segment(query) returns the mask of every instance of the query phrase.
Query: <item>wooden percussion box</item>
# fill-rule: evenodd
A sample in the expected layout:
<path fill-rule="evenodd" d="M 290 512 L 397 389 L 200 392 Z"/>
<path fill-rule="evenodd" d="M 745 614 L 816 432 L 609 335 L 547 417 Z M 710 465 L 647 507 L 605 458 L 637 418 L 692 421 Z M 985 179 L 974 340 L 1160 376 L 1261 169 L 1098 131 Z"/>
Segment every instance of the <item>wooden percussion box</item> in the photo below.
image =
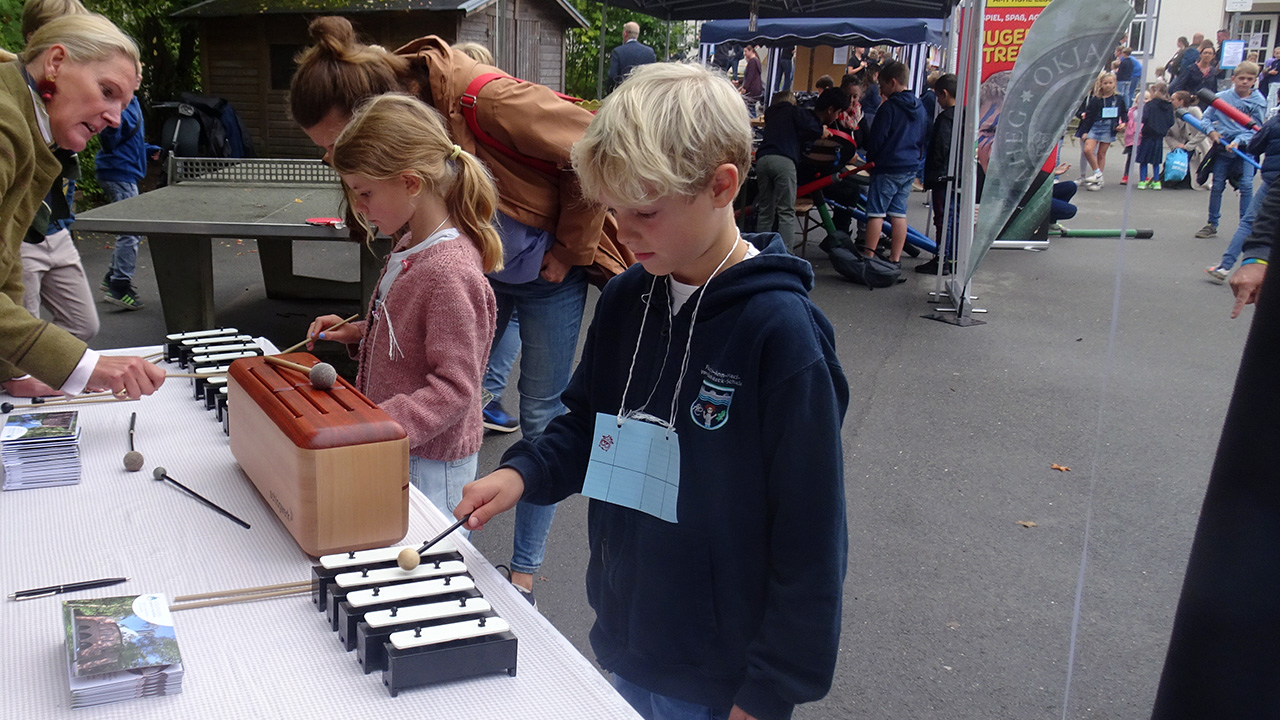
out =
<path fill-rule="evenodd" d="M 234 457 L 302 549 L 311 556 L 381 547 L 398 543 L 408 532 L 409 441 L 405 432 L 394 420 L 340 376 L 330 390 L 316 390 L 302 372 L 270 364 L 262 357 L 238 359 L 230 365 L 227 387 L 230 444 Z M 296 353 L 281 357 L 309 367 L 318 361 L 308 353 Z"/>

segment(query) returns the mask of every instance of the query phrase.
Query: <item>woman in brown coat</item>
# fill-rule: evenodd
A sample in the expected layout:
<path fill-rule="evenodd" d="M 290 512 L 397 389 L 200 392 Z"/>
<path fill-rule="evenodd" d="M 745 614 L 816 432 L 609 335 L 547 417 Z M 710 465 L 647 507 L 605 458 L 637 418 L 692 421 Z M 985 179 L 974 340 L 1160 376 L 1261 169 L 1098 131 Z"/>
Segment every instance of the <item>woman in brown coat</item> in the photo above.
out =
<path fill-rule="evenodd" d="M 495 221 L 504 247 L 504 270 L 489 276 L 498 303 L 497 340 L 501 338 L 513 310 L 518 314 L 522 348 L 519 383 L 521 428 L 525 439 L 533 439 L 564 409 L 559 399 L 570 378 L 585 301 L 589 272 L 597 282 L 623 271 L 634 259 L 612 240 L 616 228 L 603 207 L 583 199 L 568 154 L 591 120 L 592 114 L 542 85 L 518 81 L 495 67 L 484 65 L 435 36 L 423 37 L 393 51 L 359 42 L 349 21 L 336 17 L 320 17 L 309 26 L 313 45 L 301 54 L 290 91 L 291 113 L 310 138 L 328 153 L 358 104 L 369 97 L 394 90 L 414 94 L 442 114 L 454 142 L 483 161 L 496 180 L 499 204 Z M 541 565 L 554 508 L 522 504 L 517 509 L 513 556 L 510 565 L 513 583 L 530 592 L 533 576 Z"/>

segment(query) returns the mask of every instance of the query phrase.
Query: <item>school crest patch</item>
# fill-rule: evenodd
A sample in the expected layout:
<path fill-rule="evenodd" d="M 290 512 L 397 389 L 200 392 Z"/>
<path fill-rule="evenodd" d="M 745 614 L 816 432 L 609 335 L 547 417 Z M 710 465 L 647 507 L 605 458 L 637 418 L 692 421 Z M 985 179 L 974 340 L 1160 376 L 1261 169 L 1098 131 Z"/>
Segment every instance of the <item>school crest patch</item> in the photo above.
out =
<path fill-rule="evenodd" d="M 734 388 L 716 384 L 704 379 L 698 394 L 690 409 L 692 420 L 699 426 L 709 430 L 716 430 L 723 426 L 728 420 L 730 407 L 734 392 Z"/>

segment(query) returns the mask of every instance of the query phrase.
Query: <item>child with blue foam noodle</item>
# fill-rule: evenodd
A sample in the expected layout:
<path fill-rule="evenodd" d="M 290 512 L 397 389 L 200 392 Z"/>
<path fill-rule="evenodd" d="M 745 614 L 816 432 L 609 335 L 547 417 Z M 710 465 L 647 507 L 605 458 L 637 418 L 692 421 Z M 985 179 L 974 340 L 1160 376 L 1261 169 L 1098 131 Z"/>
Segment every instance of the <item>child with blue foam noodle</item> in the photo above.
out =
<path fill-rule="evenodd" d="M 830 689 L 840 633 L 841 601 L 847 554 L 840 429 L 848 401 L 848 387 L 835 352 L 832 326 L 806 295 L 814 280 L 810 264 L 788 254 L 778 234 L 738 235 L 732 204 L 750 162 L 751 132 L 744 106 L 727 79 L 699 66 L 665 63 L 639 67 L 606 101 L 571 155 L 586 196 L 602 201 L 618 217 L 619 239 L 636 253 L 638 264 L 608 283 L 598 302 L 579 366 L 562 398 L 569 412 L 551 422 L 542 437 L 513 445 L 495 472 L 468 485 L 455 512 L 473 530 L 520 500 L 550 504 L 578 492 L 589 496 L 587 591 L 597 618 L 589 636 L 600 665 L 613 674 L 615 687 L 643 717 L 790 718 L 795 705 L 820 699 Z"/>

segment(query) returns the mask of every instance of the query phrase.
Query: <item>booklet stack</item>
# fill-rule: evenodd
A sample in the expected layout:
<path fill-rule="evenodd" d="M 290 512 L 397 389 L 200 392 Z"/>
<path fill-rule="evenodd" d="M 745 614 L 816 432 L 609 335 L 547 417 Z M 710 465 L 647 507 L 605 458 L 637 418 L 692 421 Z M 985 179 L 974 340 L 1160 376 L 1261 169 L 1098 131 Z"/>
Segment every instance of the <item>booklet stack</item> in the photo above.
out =
<path fill-rule="evenodd" d="M 0 431 L 0 456 L 4 469 L 3 490 L 9 490 L 79 483 L 81 474 L 80 450 L 79 446 L 80 430 L 77 410 L 53 412 L 11 414 Z"/>
<path fill-rule="evenodd" d="M 181 692 L 183 669 L 168 604 L 164 594 L 143 595 L 67 601 L 63 604 L 69 662 L 70 688 L 73 708 L 94 706 L 140 697 L 177 694 Z"/>

